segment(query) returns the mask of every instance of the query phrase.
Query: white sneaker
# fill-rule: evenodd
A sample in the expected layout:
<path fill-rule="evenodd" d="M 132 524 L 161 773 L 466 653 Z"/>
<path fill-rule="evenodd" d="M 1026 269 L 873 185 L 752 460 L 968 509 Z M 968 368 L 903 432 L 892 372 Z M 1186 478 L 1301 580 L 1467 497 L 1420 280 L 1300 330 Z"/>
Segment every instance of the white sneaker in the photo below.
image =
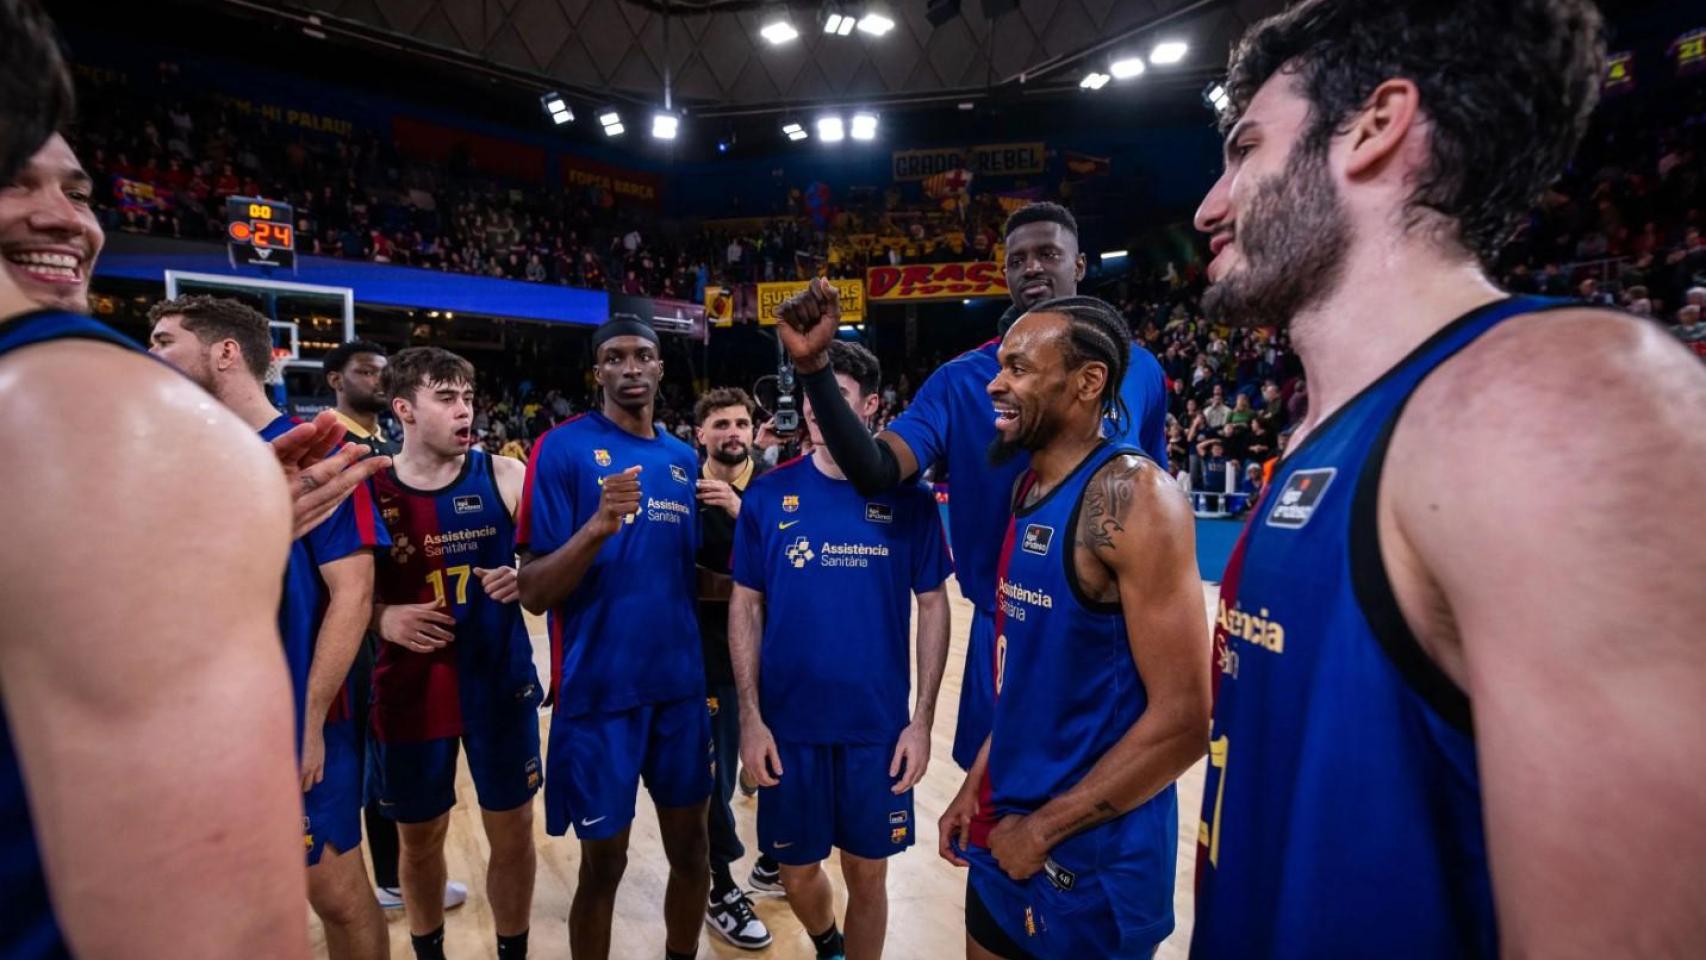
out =
<path fill-rule="evenodd" d="M 456 881 L 449 881 L 446 886 L 444 898 L 444 909 L 453 909 L 461 906 L 466 902 L 468 893 L 466 885 Z M 376 897 L 381 908 L 387 910 L 400 909 L 404 906 L 400 888 L 377 887 Z"/>
<path fill-rule="evenodd" d="M 727 892 L 722 902 L 712 899 L 708 905 L 706 921 L 713 933 L 732 945 L 747 950 L 761 950 L 771 945 L 772 937 L 767 928 L 757 916 L 748 897 L 737 888 Z"/>

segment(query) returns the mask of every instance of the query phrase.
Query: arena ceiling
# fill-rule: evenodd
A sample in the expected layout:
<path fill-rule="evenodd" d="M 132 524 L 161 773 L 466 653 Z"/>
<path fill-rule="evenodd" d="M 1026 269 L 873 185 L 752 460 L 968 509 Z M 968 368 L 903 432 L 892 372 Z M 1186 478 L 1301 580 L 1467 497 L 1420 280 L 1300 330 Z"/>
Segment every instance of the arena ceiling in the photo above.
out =
<path fill-rule="evenodd" d="M 675 102 L 705 116 L 765 113 L 834 103 L 888 106 L 1074 91 L 1084 73 L 1127 51 L 1146 52 L 1156 40 L 1175 37 L 1190 43 L 1190 52 L 1179 66 L 1149 72 L 1153 83 L 1196 89 L 1224 65 L 1227 48 L 1247 24 L 1280 8 L 1283 0 L 963 0 L 959 14 L 937 27 L 926 17 L 926 0 L 857 0 L 844 5 L 849 11 L 880 10 L 896 23 L 884 37 L 826 35 L 821 26 L 829 4 L 720 0 L 298 0 L 291 4 L 264 4 L 270 14 L 297 19 L 304 29 L 392 46 L 578 96 L 660 103 L 667 74 Z M 763 25 L 785 16 L 799 32 L 798 40 L 774 47 L 758 35 Z M 234 7 L 260 8 L 260 0 L 225 0 Z"/>

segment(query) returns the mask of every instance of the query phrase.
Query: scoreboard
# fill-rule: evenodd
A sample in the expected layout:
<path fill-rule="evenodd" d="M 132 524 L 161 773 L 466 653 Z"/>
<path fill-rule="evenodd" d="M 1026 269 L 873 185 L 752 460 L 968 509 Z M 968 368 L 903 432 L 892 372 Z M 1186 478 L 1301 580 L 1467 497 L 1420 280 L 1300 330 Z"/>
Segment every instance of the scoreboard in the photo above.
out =
<path fill-rule="evenodd" d="M 287 203 L 259 198 L 231 196 L 227 201 L 227 231 L 228 249 L 233 266 L 248 265 L 294 269 L 296 257 L 293 208 Z"/>

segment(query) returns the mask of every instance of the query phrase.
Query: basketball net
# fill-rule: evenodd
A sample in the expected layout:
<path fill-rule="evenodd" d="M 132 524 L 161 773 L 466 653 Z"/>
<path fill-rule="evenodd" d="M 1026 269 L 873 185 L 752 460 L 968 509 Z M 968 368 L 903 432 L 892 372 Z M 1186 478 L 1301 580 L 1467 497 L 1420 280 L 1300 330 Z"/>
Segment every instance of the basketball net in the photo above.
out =
<path fill-rule="evenodd" d="M 293 358 L 289 348 L 273 347 L 271 359 L 262 382 L 270 386 L 283 383 L 286 364 Z"/>

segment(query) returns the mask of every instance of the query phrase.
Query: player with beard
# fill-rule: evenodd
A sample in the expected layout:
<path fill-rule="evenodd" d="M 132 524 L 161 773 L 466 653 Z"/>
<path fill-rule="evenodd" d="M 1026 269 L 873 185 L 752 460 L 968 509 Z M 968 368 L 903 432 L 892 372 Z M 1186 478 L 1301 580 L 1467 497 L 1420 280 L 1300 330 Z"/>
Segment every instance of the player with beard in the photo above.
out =
<path fill-rule="evenodd" d="M 355 340 L 338 345 L 322 359 L 322 372 L 336 399 L 334 410 L 345 430 L 345 441 L 360 443 L 381 454 L 394 454 L 400 445 L 383 434 L 378 416 L 386 410 L 387 399 L 382 388 L 383 375 L 389 361 L 384 346 L 365 340 Z"/>
<path fill-rule="evenodd" d="M 656 331 L 638 320 L 618 317 L 597 328 L 592 339 L 603 409 L 561 423 L 538 439 L 532 454 L 517 528 L 522 562 L 519 583 L 523 605 L 534 613 L 549 611 L 555 704 L 548 743 L 545 803 L 548 833 L 560 837 L 573 825 L 583 854 L 569 921 L 571 948 L 575 957 L 602 960 L 609 954 L 615 897 L 625 866 L 638 785 L 643 778 L 655 804 L 670 875 L 663 906 L 669 959 L 694 957 L 709 889 L 706 801 L 712 790 L 710 725 L 696 612 L 699 534 L 693 507 L 698 460 L 691 448 L 654 428 L 657 389 L 663 368 Z"/>
<path fill-rule="evenodd" d="M 542 781 L 537 710 L 541 697 L 516 583 L 513 516 L 519 502 L 527 468 L 516 459 L 492 456 L 473 447 L 474 368 L 465 359 L 440 348 L 405 349 L 386 367 L 382 386 L 403 429 L 403 443 L 392 468 L 373 479 L 375 500 L 395 546 L 380 556 L 372 626 L 384 641 L 373 674 L 372 744 L 368 767 L 368 797 L 401 831 L 402 895 L 417 960 L 443 960 L 446 866 L 444 849 L 455 792 L 458 752 L 465 747 L 490 850 L 487 883 L 499 960 L 522 960 L 526 955 L 535 866 L 531 799 Z"/>
<path fill-rule="evenodd" d="M 974 607 L 953 750 L 954 762 L 967 769 L 989 730 L 994 666 L 995 559 L 1010 510 L 1012 486 L 1026 466 L 1023 456 L 993 469 L 986 458 L 996 435 L 986 387 L 997 371 L 998 338 L 954 359 L 931 374 L 906 410 L 876 440 L 843 405 L 834 402 L 840 391 L 828 369 L 825 352 L 838 327 L 838 294 L 826 280 L 817 282 L 779 308 L 781 337 L 800 372 L 805 392 L 826 414 L 823 423 L 824 439 L 849 479 L 866 496 L 883 491 L 934 466 L 947 468 L 953 502 L 948 518 L 950 540 L 961 590 Z M 1074 295 L 1086 269 L 1073 214 L 1055 203 L 1034 203 L 1011 214 L 1005 228 L 1006 279 L 1014 302 L 999 324 L 1003 334 L 1022 312 L 1050 298 Z M 1134 347 L 1126 379 L 1118 388 L 1131 418 L 1108 428 L 1108 438 L 1131 443 L 1165 465 L 1166 380 L 1158 362 L 1145 350 Z"/>
<path fill-rule="evenodd" d="M 385 957 L 389 945 L 384 923 L 367 878 L 359 848 L 362 777 L 347 681 L 350 668 L 372 612 L 374 572 L 373 548 L 391 545 L 364 485 L 327 520 L 293 543 L 277 617 L 295 693 L 309 900 L 325 927 L 328 954 L 335 960 Z M 263 379 L 272 351 L 267 318 L 239 302 L 203 296 L 189 296 L 161 302 L 151 310 L 150 353 L 173 365 L 269 441 L 292 429 L 293 420 L 278 413 L 267 399 Z"/>
<path fill-rule="evenodd" d="M 1166 472 L 1134 447 L 1104 439 L 1103 419 L 1124 417 L 1117 391 L 1128 356 L 1129 332 L 1114 308 L 1093 297 L 1070 297 L 1045 302 L 1022 317 L 1002 338 L 999 372 L 989 385 L 998 434 L 992 458 L 1003 463 L 1029 452 L 999 559 L 995 708 L 992 732 L 939 824 L 940 853 L 953 864 L 972 866 L 966 898 L 967 956 L 973 960 L 1148 958 L 1173 928 L 1173 892 L 1178 831 L 1174 780 L 1205 753 L 1210 701 L 1209 654 L 1190 505 Z"/>
<path fill-rule="evenodd" d="M 716 787 L 707 811 L 711 881 L 706 923 L 718 936 L 743 949 L 761 950 L 771 943 L 771 934 L 754 910 L 750 898 L 735 884 L 730 866 L 744 855 L 730 804 L 739 768 L 739 715 L 728 641 L 729 596 L 732 588 L 730 561 L 741 502 L 749 483 L 765 470 L 752 455 L 755 404 L 746 392 L 738 388 L 716 388 L 702 395 L 695 404 L 696 439 L 706 453 L 697 482 L 700 584 L 698 611 L 715 757 Z"/>
<path fill-rule="evenodd" d="M 1656 326 L 1603 309 L 1506 295 L 1485 267 L 1567 161 L 1587 126 L 1605 71 L 1600 15 L 1588 0 L 1312 1 L 1253 26 L 1231 56 L 1224 171 L 1195 216 L 1214 250 L 1204 308 L 1216 321 L 1286 328 L 1309 378 L 1310 405 L 1227 567 L 1215 633 L 1217 697 L 1200 837 L 1194 957 L 1293 957 L 1696 956 L 1706 949 L 1706 764 L 1706 726 L 1696 721 L 1706 684 L 1706 511 L 1662 506 L 1694 502 L 1705 451 L 1706 371 Z"/>
<path fill-rule="evenodd" d="M 20 957 L 306 956 L 298 801 L 290 793 L 297 766 L 291 752 L 288 684 L 278 661 L 275 611 L 290 529 L 316 525 L 362 478 L 347 456 L 319 461 L 337 435 L 304 425 L 276 446 L 286 477 L 236 417 L 208 403 L 206 394 L 103 325 L 72 312 L 86 309 L 88 267 L 100 245 L 85 177 L 53 175 L 41 162 L 62 143 L 53 132 L 70 119 L 71 87 L 50 22 L 32 0 L 0 0 L 0 255 L 0 367 L 0 457 L 32 466 L 7 477 L 9 563 L 0 579 L 0 708 L 0 956 Z M 147 509 L 138 509 L 137 489 L 161 492 Z M 72 589 L 66 570 L 101 590 Z M 84 248 L 63 249 L 71 233 L 91 240 Z M 161 910 L 162 888 L 175 900 Z"/>

